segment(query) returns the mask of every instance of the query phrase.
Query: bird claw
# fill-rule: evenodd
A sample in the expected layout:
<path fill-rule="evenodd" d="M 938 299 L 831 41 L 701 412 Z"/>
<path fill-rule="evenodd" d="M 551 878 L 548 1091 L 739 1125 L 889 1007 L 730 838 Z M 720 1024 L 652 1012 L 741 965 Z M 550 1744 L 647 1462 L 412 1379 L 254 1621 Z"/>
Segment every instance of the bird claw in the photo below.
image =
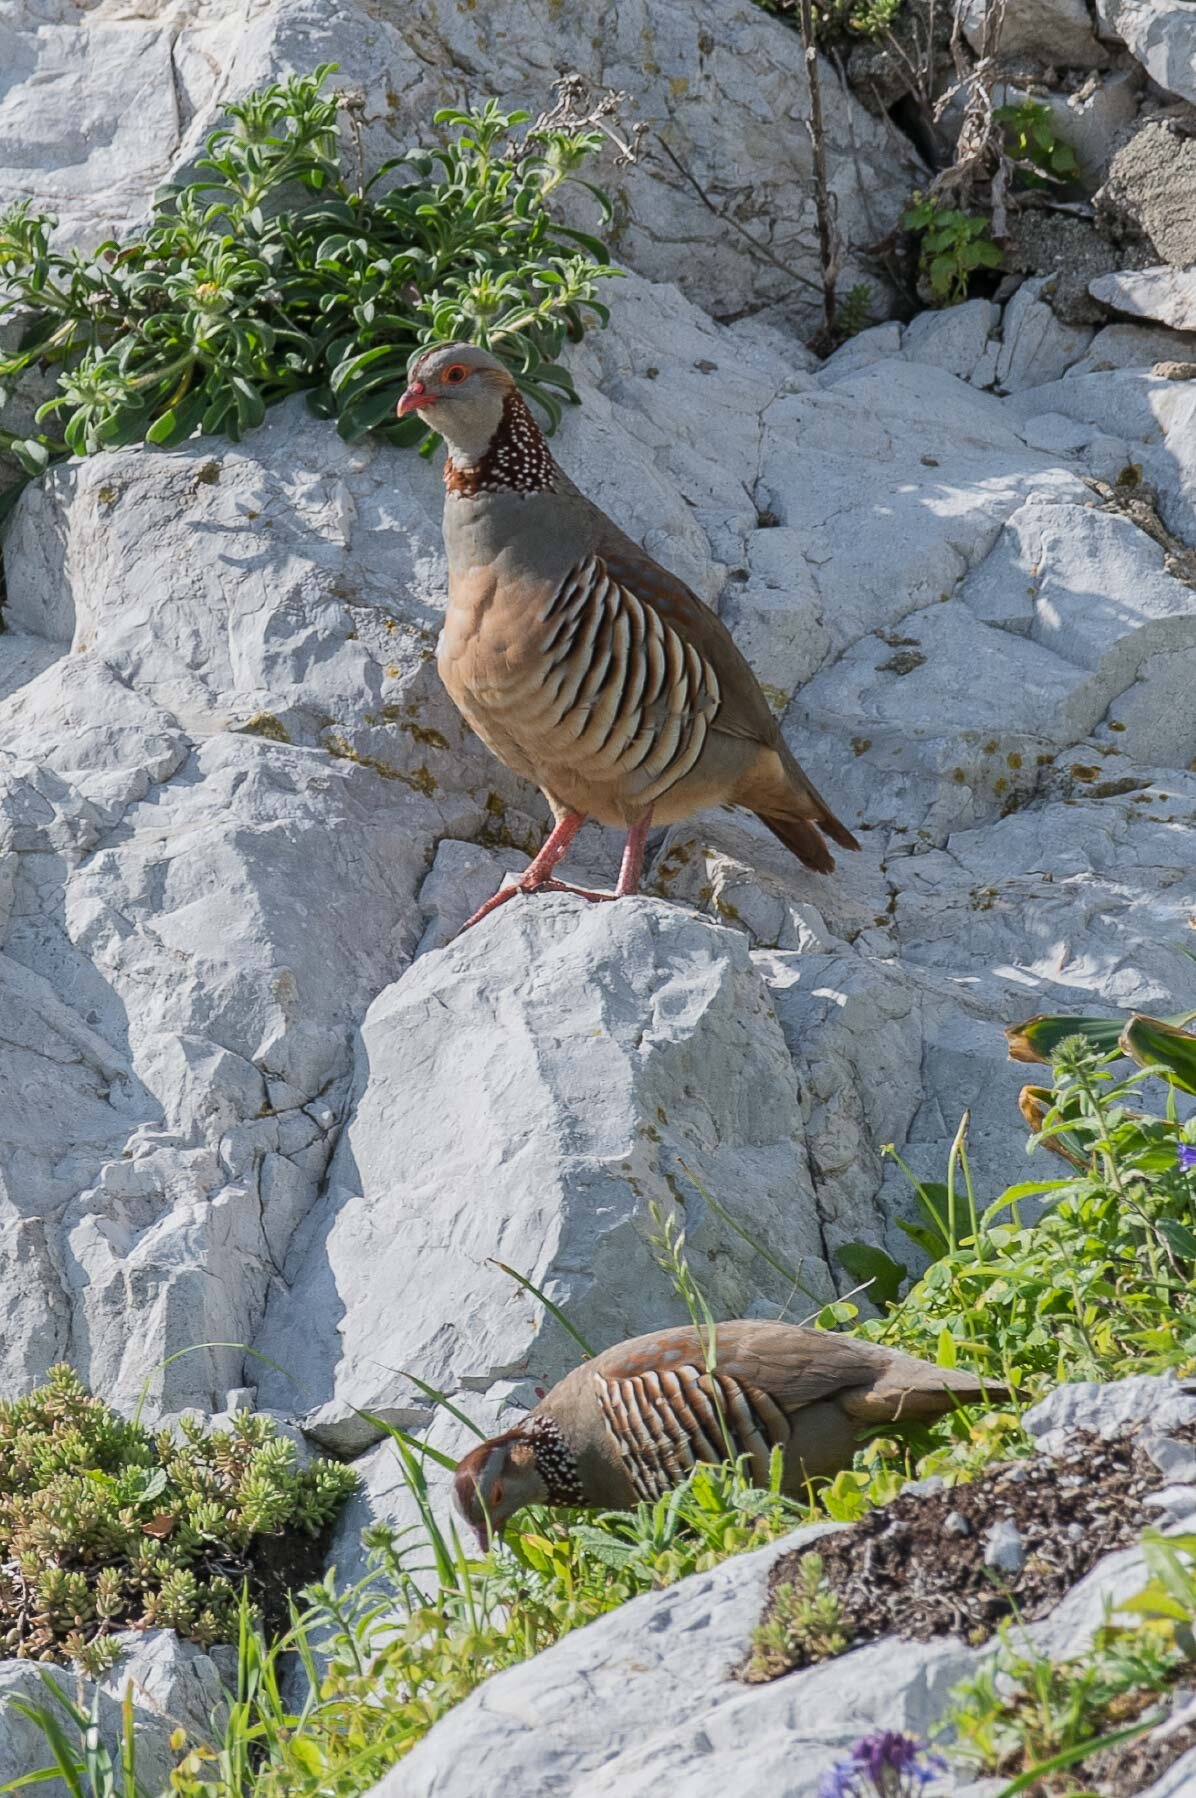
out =
<path fill-rule="evenodd" d="M 478 923 L 500 906 L 520 894 L 529 895 L 540 892 L 560 892 L 573 894 L 593 903 L 614 901 L 619 895 L 614 892 L 601 892 L 579 887 L 548 876 L 532 882 L 521 880 L 496 892 L 462 925 L 457 933 L 458 937 Z"/>

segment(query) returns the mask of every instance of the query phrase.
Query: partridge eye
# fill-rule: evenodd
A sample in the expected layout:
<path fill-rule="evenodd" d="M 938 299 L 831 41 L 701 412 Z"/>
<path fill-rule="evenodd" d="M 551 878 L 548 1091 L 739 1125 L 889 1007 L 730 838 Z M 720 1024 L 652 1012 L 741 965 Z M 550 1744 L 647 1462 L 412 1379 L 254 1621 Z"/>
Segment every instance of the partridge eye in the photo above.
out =
<path fill-rule="evenodd" d="M 445 383 L 456 385 L 465 379 L 467 371 L 463 365 L 453 365 L 444 372 L 443 379 Z"/>

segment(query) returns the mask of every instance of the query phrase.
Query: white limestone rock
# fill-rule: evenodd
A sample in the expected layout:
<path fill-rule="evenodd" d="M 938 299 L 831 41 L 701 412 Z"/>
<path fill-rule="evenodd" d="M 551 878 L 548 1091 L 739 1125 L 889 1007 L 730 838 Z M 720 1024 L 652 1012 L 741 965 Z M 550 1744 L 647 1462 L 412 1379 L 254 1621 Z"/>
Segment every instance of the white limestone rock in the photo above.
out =
<path fill-rule="evenodd" d="M 164 1789 L 179 1758 L 169 1748 L 170 1733 L 180 1725 L 196 1740 L 210 1740 L 225 1704 L 228 1686 L 234 1675 L 234 1652 L 225 1646 L 206 1651 L 166 1630 L 127 1631 L 118 1638 L 125 1653 L 99 1684 L 99 1741 L 120 1767 L 123 1698 L 127 1687 L 132 1689 L 138 1779 L 145 1791 Z M 43 1732 L 8 1703 L 13 1699 L 50 1709 L 70 1740 L 73 1732 L 42 1682 L 38 1664 L 29 1660 L 0 1660 L 0 1780 L 14 1779 L 56 1764 Z M 96 1684 L 62 1667 L 44 1668 L 66 1698 L 90 1713 Z M 66 1786 L 55 1778 L 38 1786 L 52 1798 L 66 1798 Z"/>
<path fill-rule="evenodd" d="M 1014 392 L 1056 379 L 1084 354 L 1092 337 L 1091 327 L 1068 324 L 1059 319 L 1043 297 L 1052 278 L 1044 276 L 1025 281 L 1005 307 L 1003 323 L 1003 344 L 997 359 L 996 380 L 999 390 Z"/>
<path fill-rule="evenodd" d="M 363 1427 L 353 1408 L 389 1415 L 405 1425 L 427 1418 L 427 1401 L 402 1377 L 408 1368 L 446 1393 L 526 1374 L 549 1386 L 576 1360 L 576 1348 L 495 1262 L 507 1263 L 547 1292 L 591 1343 L 604 1347 L 682 1313 L 648 1245 L 651 1203 L 678 1213 L 716 1313 L 733 1317 L 787 1296 L 781 1280 L 705 1202 L 709 1192 L 784 1265 L 800 1268 L 802 1289 L 814 1303 L 829 1290 L 817 1210 L 804 1160 L 799 1099 L 788 1052 L 742 936 L 648 899 L 598 907 L 563 895 L 516 900 L 442 952 L 425 956 L 375 1002 L 363 1024 L 354 1101 L 323 1199 L 309 1217 L 273 1293 L 258 1347 L 291 1375 L 285 1386 L 267 1367 L 258 1380 L 266 1402 L 293 1403 L 288 1387 L 300 1389 L 308 1432 L 340 1449 L 360 1446 Z"/>
<path fill-rule="evenodd" d="M 1090 12 L 1083 0 L 1009 0 L 998 48 L 1002 56 L 1031 56 L 1057 67 L 1104 68 L 1111 58 L 1108 49 L 1097 41 Z M 965 35 L 975 51 L 979 52 L 984 38 L 985 0 L 965 0 L 963 19 Z"/>
<path fill-rule="evenodd" d="M 965 380 L 973 380 L 1001 320 L 1001 308 L 991 301 L 976 298 L 956 306 L 923 312 L 906 327 L 901 339 L 901 348 L 906 360 L 935 365 Z"/>
<path fill-rule="evenodd" d="M 1121 41 L 1159 86 L 1189 101 L 1196 102 L 1196 22 L 1184 0 L 1095 0 L 1097 23 L 1102 36 Z"/>
<path fill-rule="evenodd" d="M 1081 1381 L 1062 1384 L 1023 1415 L 1023 1425 L 1042 1451 L 1056 1456 L 1067 1451 L 1069 1437 L 1080 1431 L 1108 1439 L 1135 1425 L 1161 1435 L 1196 1421 L 1196 1385 L 1167 1376 L 1136 1376 L 1109 1384 Z"/>
<path fill-rule="evenodd" d="M 1147 768 L 1162 767 L 1189 768 L 1196 762 L 1196 710 L 1191 701 L 1196 688 L 1196 649 L 1188 648 L 1148 656 L 1138 667 L 1135 682 L 1112 702 L 1094 740 L 1103 751 L 1109 748 Z"/>
<path fill-rule="evenodd" d="M 1085 354 L 1066 371 L 1067 378 L 1121 368 L 1137 368 L 1149 370 L 1159 362 L 1183 363 L 1196 361 L 1196 332 L 1186 333 L 1170 331 L 1164 327 L 1141 323 L 1119 322 L 1103 326 L 1093 338 Z"/>
<path fill-rule="evenodd" d="M 1153 321 L 1177 331 L 1196 332 L 1196 271 L 1160 265 L 1155 267 L 1115 272 L 1100 276 L 1089 283 L 1089 293 L 1113 311 Z"/>

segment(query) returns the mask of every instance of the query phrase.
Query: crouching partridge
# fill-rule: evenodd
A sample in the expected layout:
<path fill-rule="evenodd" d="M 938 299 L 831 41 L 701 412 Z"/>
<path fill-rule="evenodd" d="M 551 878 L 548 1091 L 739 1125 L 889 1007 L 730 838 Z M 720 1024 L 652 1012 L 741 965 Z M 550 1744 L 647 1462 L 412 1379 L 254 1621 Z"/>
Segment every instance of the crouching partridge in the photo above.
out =
<path fill-rule="evenodd" d="M 691 1327 L 670 1328 L 618 1344 L 572 1371 L 513 1429 L 474 1448 L 456 1467 L 453 1501 L 484 1545 L 526 1503 L 618 1509 L 656 1498 L 680 1483 L 697 1463 L 747 1457 L 754 1482 L 767 1486 L 772 1448 L 781 1447 L 784 1492 L 803 1496 L 808 1480 L 848 1467 L 864 1431 L 876 1425 L 938 1418 L 958 1404 L 1007 1398 L 1005 1388 L 857 1338 L 780 1323 L 739 1321 L 717 1325 L 713 1373 L 707 1371 L 706 1341 Z"/>
<path fill-rule="evenodd" d="M 637 892 L 647 830 L 719 804 L 735 804 L 754 812 L 806 866 L 823 873 L 835 867 L 825 837 L 850 850 L 860 846 L 810 783 L 784 741 L 755 676 L 717 616 L 578 491 L 555 462 L 509 371 L 493 356 L 467 343 L 449 343 L 415 355 L 398 415 L 417 414 L 446 440 L 444 533 L 449 567 L 449 603 L 437 660 L 446 689 L 469 724 L 501 761 L 542 788 L 556 827 L 516 887 L 496 893 L 469 921 L 471 925 L 518 890 L 570 890 L 595 900 Z M 587 816 L 630 832 L 615 894 L 590 893 L 555 880 L 554 871 Z"/>

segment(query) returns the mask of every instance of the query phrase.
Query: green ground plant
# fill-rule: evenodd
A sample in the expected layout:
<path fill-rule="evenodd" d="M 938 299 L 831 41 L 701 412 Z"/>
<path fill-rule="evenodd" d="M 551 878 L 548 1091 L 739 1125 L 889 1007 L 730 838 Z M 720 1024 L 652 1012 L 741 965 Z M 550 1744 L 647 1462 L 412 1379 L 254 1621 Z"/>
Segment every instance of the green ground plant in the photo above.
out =
<path fill-rule="evenodd" d="M 813 0 L 812 9 L 816 39 L 823 42 L 836 38 L 878 38 L 891 30 L 904 5 L 904 0 Z M 799 0 L 756 0 L 762 9 L 779 17 L 797 27 Z"/>
<path fill-rule="evenodd" d="M 1166 1702 L 1177 1688 L 1189 1686 L 1196 1671 L 1196 1536 L 1164 1537 L 1148 1531 L 1142 1544 L 1151 1580 L 1143 1590 L 1118 1605 L 1082 1657 L 1055 1663 L 1036 1651 L 1028 1634 L 1016 1626 L 1005 1626 L 998 1655 L 956 1689 L 945 1722 L 956 1742 L 955 1756 L 976 1773 L 1006 1775 L 1013 1782 L 1007 1790 L 1077 1790 L 1076 1778 L 1086 1787 L 1083 1762 L 1141 1736 L 1166 1714 Z M 1072 1768 L 1066 1785 L 1037 1783 Z"/>
<path fill-rule="evenodd" d="M 231 1639 L 243 1583 L 250 1582 L 256 1603 L 264 1592 L 260 1556 L 265 1547 L 318 1535 L 357 1482 L 348 1468 L 320 1460 L 300 1470 L 293 1443 L 278 1436 L 269 1419 L 245 1412 L 224 1432 L 208 1433 L 200 1424 L 184 1419 L 179 1440 L 122 1418 L 86 1391 L 71 1367 L 53 1367 L 42 1389 L 0 1406 L 0 1653 L 45 1661 L 73 1659 L 85 1673 L 100 1674 L 120 1656 L 114 1632 L 131 1627 L 169 1627 L 201 1645 Z"/>
<path fill-rule="evenodd" d="M 298 390 L 350 440 L 371 430 L 400 445 L 427 439 L 419 420 L 393 418 L 409 355 L 422 343 L 463 336 L 496 349 L 555 423 L 562 400 L 575 399 L 570 377 L 557 360 L 561 345 L 607 315 L 595 295 L 600 278 L 613 272 L 601 239 L 565 226 L 551 213 L 550 200 L 604 140 L 594 128 L 541 128 L 514 145 L 509 137 L 530 115 L 503 111 L 491 100 L 477 112 L 441 111 L 434 118 L 452 140 L 387 162 L 371 178 L 343 167 L 337 97 L 323 92 L 335 66 L 325 64 L 311 76 L 295 76 L 228 107 L 228 121 L 210 136 L 194 180 L 158 191 L 151 223 L 140 239 L 104 243 L 88 256 L 53 248 L 53 220 L 21 202 L 0 215 L 0 320 L 11 314 L 22 326 L 20 348 L 0 360 L 0 390 L 36 364 L 55 373 L 58 391 L 37 413 L 47 430 L 27 439 L 0 438 L 31 476 L 68 451 L 81 455 L 142 439 L 168 447 L 200 430 L 237 439 L 281 399 Z"/>
<path fill-rule="evenodd" d="M 1019 102 L 1004 104 L 994 109 L 993 120 L 1003 130 L 1006 154 L 1020 165 L 1021 178 L 1030 186 L 1046 186 L 1050 180 L 1068 182 L 1079 175 L 1079 165 L 1072 147 L 1057 136 L 1053 116 L 1049 107 L 1043 101 L 1027 98 Z"/>
<path fill-rule="evenodd" d="M 931 1264 L 900 1298 L 907 1270 L 891 1263 L 890 1303 L 865 1323 L 849 1298 L 824 1307 L 817 1320 L 824 1328 L 850 1323 L 876 1338 L 949 1365 L 965 1362 L 1010 1385 L 1013 1404 L 961 1408 L 934 1425 L 877 1435 L 846 1470 L 800 1505 L 779 1492 L 779 1463 L 767 1492 L 751 1487 L 742 1469 L 700 1467 L 683 1488 L 631 1512 L 580 1516 L 528 1509 L 507 1532 L 506 1544 L 480 1558 L 440 1526 L 428 1486 L 428 1467 L 450 1459 L 374 1419 L 391 1439 L 423 1521 L 405 1537 L 371 1531 L 372 1572 L 363 1586 L 341 1592 L 333 1575 L 309 1590 L 283 1636 L 269 1636 L 248 1615 L 241 1617 L 239 1689 L 222 1726 L 206 1741 L 177 1740 L 179 1763 L 170 1789 L 185 1798 L 355 1798 L 415 1744 L 437 1718 L 484 1680 L 630 1598 L 784 1535 L 804 1521 L 848 1521 L 892 1497 L 912 1477 L 968 1478 L 997 1460 L 1031 1452 L 1017 1415 L 1058 1380 L 1196 1368 L 1196 1234 L 1192 1234 L 1196 1127 L 1180 1124 L 1170 1099 L 1162 1116 L 1142 1110 L 1148 1068 L 1120 1077 L 1115 1056 L 1079 1035 L 1054 1034 L 1054 1069 L 1031 1136 L 1034 1152 L 1066 1150 L 1061 1177 L 1019 1182 L 983 1211 L 979 1206 L 962 1128 L 942 1186 L 914 1182 L 919 1213 L 909 1232 Z M 701 1329 L 710 1318 L 676 1225 L 659 1215 L 654 1226 L 658 1255 Z M 60 1725 L 56 1758 L 67 1755 L 82 1798 L 114 1798 L 123 1788 L 84 1780 L 82 1754 Z M 794 1624 L 833 1638 L 834 1618 L 817 1611 L 816 1591 L 794 1594 Z M 284 1698 L 280 1666 L 289 1653 L 303 1668 L 302 1697 Z M 997 1741 L 998 1723 L 980 1720 L 972 1734 Z M 1091 1699 L 1084 1727 L 1104 1727 Z M 1182 1069 L 1188 1046 L 1167 1048 Z"/>
<path fill-rule="evenodd" d="M 980 1213 L 963 1131 L 955 1141 L 945 1186 L 910 1179 L 924 1221 L 904 1226 L 932 1264 L 905 1298 L 863 1328 L 892 1344 L 950 1365 L 963 1360 L 1024 1394 L 1048 1379 L 1114 1379 L 1149 1364 L 1155 1370 L 1196 1365 L 1196 1233 L 1194 1229 L 1191 1127 L 1181 1126 L 1172 1101 L 1160 1117 L 1142 1109 L 1143 1087 L 1158 1076 L 1157 1063 L 1121 1075 L 1118 1050 L 1102 1055 L 1081 1033 L 1064 1037 L 1053 1049 L 1053 1085 L 1023 1090 L 1022 1105 L 1036 1121 L 1031 1148 L 1053 1151 L 1069 1171 L 1061 1178 L 1043 1177 L 1014 1185 Z M 899 1263 L 886 1263 L 890 1291 L 907 1277 Z M 1152 1023 L 1156 1032 L 1169 1028 L 1152 1020 L 1132 1020 L 1130 1031 Z"/>
<path fill-rule="evenodd" d="M 917 244 L 919 278 L 924 281 L 937 305 L 950 307 L 967 299 L 972 278 L 979 270 L 999 268 L 1003 257 L 991 235 L 989 219 L 946 206 L 934 195 L 915 192 L 902 220 L 905 229 L 913 233 Z"/>
<path fill-rule="evenodd" d="M 814 1552 L 801 1559 L 797 1582 L 776 1588 L 768 1618 L 755 1630 L 745 1677 L 748 1681 L 764 1683 L 798 1664 L 832 1658 L 842 1653 L 850 1644 L 837 1597 L 823 1581 L 823 1560 Z"/>

